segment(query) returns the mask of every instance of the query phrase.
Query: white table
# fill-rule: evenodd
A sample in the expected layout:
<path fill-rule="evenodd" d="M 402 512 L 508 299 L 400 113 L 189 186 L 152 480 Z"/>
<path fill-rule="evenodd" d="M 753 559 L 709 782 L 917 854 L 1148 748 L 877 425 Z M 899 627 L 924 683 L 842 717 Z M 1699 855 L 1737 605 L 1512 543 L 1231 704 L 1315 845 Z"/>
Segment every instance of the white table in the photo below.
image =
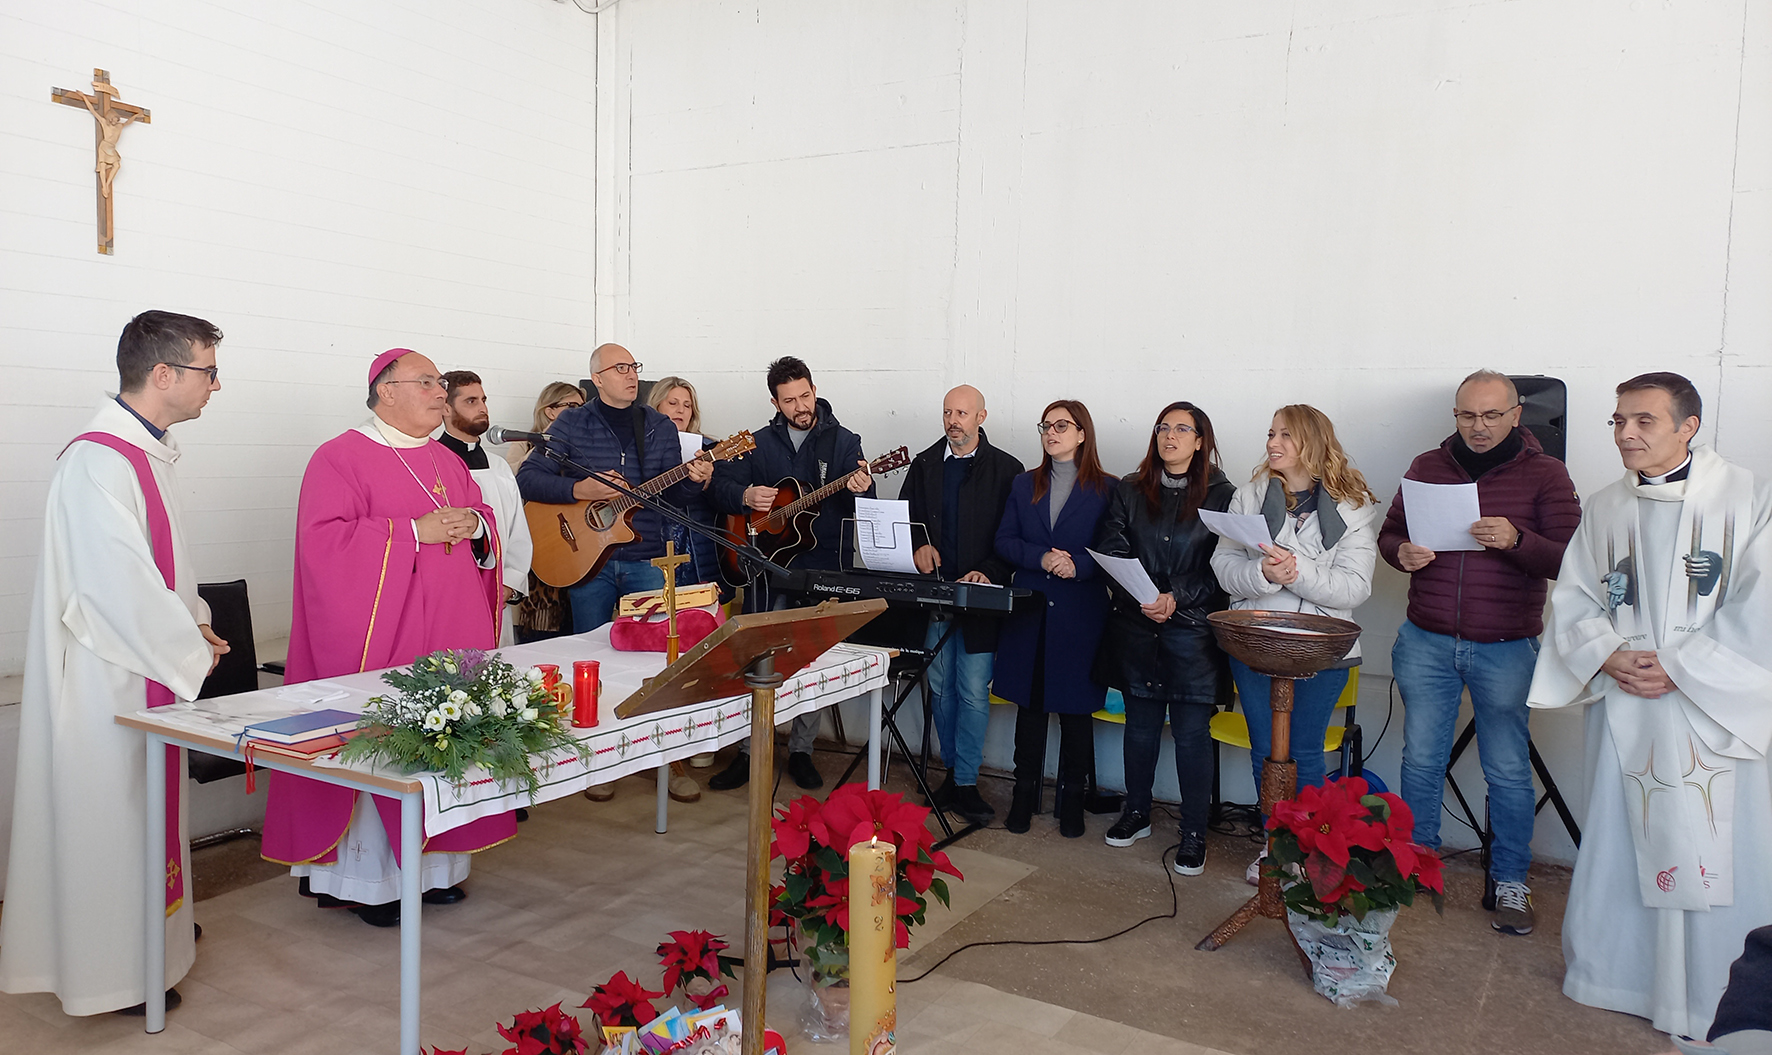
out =
<path fill-rule="evenodd" d="M 620 653 L 609 647 L 607 627 L 590 633 L 500 649 L 502 655 L 520 669 L 542 663 L 558 663 L 569 678 L 572 660 L 599 659 L 604 688 L 597 727 L 575 731 L 591 748 L 588 763 L 573 754 L 538 757 L 539 801 L 554 800 L 647 769 L 659 768 L 658 832 L 665 832 L 669 763 L 734 743 L 749 733 L 750 694 L 625 720 L 615 718 L 612 708 L 665 666 L 663 653 Z M 254 767 L 279 770 L 357 790 L 395 796 L 401 800 L 401 1055 L 420 1055 L 421 846 L 425 837 L 530 804 L 527 792 L 473 776 L 457 786 L 435 773 L 404 774 L 384 767 L 254 756 Z M 245 724 L 309 709 L 279 698 L 274 688 L 118 716 L 117 723 L 143 731 L 146 743 L 146 1032 L 164 1030 L 165 952 L 164 929 L 165 755 L 163 744 L 240 759 L 235 738 Z M 880 787 L 882 694 L 887 682 L 889 650 L 841 643 L 782 684 L 775 714 L 782 721 L 864 695 L 869 699 L 868 787 Z M 376 671 L 323 680 L 349 694 L 323 706 L 360 711 L 372 695 L 390 691 Z"/>

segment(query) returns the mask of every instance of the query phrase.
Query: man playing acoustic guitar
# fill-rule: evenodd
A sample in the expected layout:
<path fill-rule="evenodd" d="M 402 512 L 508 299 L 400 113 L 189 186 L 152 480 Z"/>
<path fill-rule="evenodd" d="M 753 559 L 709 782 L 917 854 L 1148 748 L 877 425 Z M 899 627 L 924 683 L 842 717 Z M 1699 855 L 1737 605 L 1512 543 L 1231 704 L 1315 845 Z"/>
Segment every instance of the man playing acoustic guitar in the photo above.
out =
<path fill-rule="evenodd" d="M 848 472 L 848 484 L 821 503 L 811 528 L 811 547 L 790 555 L 784 550 L 775 559 L 794 567 L 836 570 L 839 566 L 839 547 L 843 521 L 853 517 L 855 495 L 873 496 L 874 488 L 859 436 L 839 424 L 828 402 L 818 397 L 808 366 L 791 355 L 771 362 L 765 379 L 777 413 L 768 425 L 755 431 L 756 450 L 744 458 L 716 466 L 711 498 L 719 513 L 738 515 L 748 510 L 767 512 L 777 504 L 783 480 L 796 481 L 802 493 L 820 488 Z M 794 718 L 789 738 L 788 772 L 800 788 L 813 789 L 823 784 L 810 755 L 822 715 L 812 714 Z M 730 766 L 709 780 L 708 787 L 722 791 L 743 786 L 749 779 L 748 737 Z M 771 598 L 755 588 L 746 591 L 746 610 L 758 611 L 798 604 L 798 599 L 778 595 Z"/>

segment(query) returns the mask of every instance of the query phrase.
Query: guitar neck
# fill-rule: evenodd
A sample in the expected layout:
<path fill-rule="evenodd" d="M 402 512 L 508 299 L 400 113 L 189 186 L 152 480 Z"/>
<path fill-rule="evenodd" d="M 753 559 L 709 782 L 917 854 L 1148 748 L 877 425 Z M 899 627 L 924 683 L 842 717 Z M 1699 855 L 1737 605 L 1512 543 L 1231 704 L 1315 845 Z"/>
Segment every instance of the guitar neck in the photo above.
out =
<path fill-rule="evenodd" d="M 849 481 L 861 472 L 858 469 L 805 495 L 786 506 L 774 511 L 770 515 L 771 522 L 777 519 L 787 520 L 810 508 L 817 506 L 825 500 L 848 486 Z"/>
<path fill-rule="evenodd" d="M 709 460 L 705 453 L 633 488 L 637 492 L 651 497 L 686 479 L 691 465 L 696 461 Z M 615 512 L 623 512 L 639 504 L 634 498 L 623 495 L 611 501 L 608 507 Z"/>

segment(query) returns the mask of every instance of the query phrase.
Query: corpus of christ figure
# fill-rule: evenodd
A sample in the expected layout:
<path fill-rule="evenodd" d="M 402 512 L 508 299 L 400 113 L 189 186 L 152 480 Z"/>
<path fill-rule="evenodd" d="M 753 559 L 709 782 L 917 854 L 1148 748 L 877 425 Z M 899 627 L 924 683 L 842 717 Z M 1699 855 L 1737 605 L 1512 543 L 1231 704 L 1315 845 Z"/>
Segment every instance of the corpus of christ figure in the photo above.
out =
<path fill-rule="evenodd" d="M 95 120 L 95 164 L 99 234 L 98 252 L 109 255 L 114 246 L 113 201 L 114 182 L 121 166 L 121 157 L 118 145 L 123 129 L 136 121 L 151 123 L 150 110 L 122 102 L 117 97 L 121 94 L 110 82 L 108 71 L 94 69 L 93 94 L 53 87 L 51 97 L 54 102 L 87 108 Z"/>

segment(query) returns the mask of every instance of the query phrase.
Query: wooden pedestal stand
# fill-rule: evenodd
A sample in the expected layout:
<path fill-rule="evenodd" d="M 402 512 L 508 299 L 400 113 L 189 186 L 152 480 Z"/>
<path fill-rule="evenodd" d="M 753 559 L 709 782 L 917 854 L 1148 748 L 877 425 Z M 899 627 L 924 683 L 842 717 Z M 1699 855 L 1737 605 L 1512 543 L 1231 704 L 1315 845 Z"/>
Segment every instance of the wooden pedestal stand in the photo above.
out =
<path fill-rule="evenodd" d="M 816 607 L 745 615 L 727 621 L 614 709 L 617 716 L 623 718 L 729 697 L 748 690 L 752 697 L 746 901 L 746 940 L 742 1006 L 744 1055 L 763 1055 L 768 939 L 770 846 L 772 837 L 775 692 L 785 678 L 805 668 L 836 643 L 850 636 L 888 607 L 883 599 L 853 602 L 827 602 Z"/>
<path fill-rule="evenodd" d="M 1269 705 L 1272 717 L 1270 753 L 1263 765 L 1259 799 L 1262 816 L 1270 816 L 1276 803 L 1291 799 L 1296 792 L 1297 770 L 1289 752 L 1295 678 L 1307 678 L 1342 658 L 1358 638 L 1360 627 L 1348 621 L 1301 613 L 1244 611 L 1214 613 L 1209 617 L 1217 640 L 1224 651 L 1271 680 Z M 1278 879 L 1263 870 L 1256 894 L 1195 946 L 1198 950 L 1217 951 L 1258 915 L 1283 921 L 1286 913 Z M 1308 974 L 1311 966 L 1294 938 L 1292 944 Z"/>

